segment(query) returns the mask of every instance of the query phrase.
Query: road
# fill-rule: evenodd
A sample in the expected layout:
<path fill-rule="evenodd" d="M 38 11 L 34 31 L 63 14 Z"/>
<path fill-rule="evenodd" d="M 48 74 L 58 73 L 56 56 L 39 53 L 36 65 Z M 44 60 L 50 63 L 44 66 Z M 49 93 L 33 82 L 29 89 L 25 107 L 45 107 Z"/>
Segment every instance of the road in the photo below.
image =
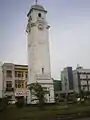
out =
<path fill-rule="evenodd" d="M 81 119 L 74 119 L 77 120 L 90 120 L 90 118 L 83 118 Z"/>

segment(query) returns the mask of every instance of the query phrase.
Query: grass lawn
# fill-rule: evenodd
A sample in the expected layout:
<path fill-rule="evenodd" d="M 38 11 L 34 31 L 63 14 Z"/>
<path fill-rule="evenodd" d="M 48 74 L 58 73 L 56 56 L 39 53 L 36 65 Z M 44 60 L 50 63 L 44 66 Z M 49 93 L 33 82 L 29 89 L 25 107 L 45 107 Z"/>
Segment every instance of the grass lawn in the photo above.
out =
<path fill-rule="evenodd" d="M 66 116 L 67 116 L 67 115 L 71 117 L 72 116 L 76 117 L 76 116 L 80 115 L 78 116 L 89 116 L 90 112 L 90 105 L 82 104 L 76 104 L 74 105 L 63 106 L 59 105 L 45 106 L 44 110 L 40 110 L 39 108 L 34 106 L 34 107 L 29 106 L 29 107 L 18 108 L 14 105 L 11 105 L 7 107 L 4 111 L 0 112 L 0 120 L 56 120 L 57 117 Z"/>

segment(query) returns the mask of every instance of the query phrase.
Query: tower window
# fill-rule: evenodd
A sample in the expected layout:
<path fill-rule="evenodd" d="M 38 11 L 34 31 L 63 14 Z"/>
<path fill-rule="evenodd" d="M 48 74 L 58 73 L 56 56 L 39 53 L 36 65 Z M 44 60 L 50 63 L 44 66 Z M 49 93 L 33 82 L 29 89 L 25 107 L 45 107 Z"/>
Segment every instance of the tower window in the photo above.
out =
<path fill-rule="evenodd" d="M 38 17 L 41 17 L 41 13 L 40 14 L 39 12 Z"/>
<path fill-rule="evenodd" d="M 30 20 L 32 20 L 32 17 L 30 15 Z"/>
<path fill-rule="evenodd" d="M 44 68 L 42 68 L 42 75 L 44 72 Z"/>
<path fill-rule="evenodd" d="M 32 19 L 31 15 L 28 20 L 29 23 Z"/>
<path fill-rule="evenodd" d="M 6 88 L 12 88 L 12 81 L 6 81 Z"/>

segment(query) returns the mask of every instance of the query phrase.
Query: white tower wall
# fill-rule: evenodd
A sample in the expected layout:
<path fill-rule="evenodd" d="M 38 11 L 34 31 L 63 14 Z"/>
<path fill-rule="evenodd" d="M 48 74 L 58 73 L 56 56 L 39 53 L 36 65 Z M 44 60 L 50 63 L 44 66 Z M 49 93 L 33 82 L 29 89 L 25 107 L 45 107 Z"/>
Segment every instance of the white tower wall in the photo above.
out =
<path fill-rule="evenodd" d="M 28 84 L 29 85 L 32 83 L 38 82 L 39 83 L 43 86 L 41 87 L 45 87 L 49 90 L 50 94 L 49 96 L 47 95 L 48 102 L 54 102 L 54 95 L 53 80 L 51 79 L 51 75 L 50 60 L 49 43 L 49 25 L 47 23 L 46 19 L 46 15 L 47 11 L 45 11 L 45 10 L 42 6 L 38 5 L 33 5 L 35 6 L 32 6 L 28 14 L 28 21 L 27 30 L 26 30 L 28 34 L 28 70 L 29 74 L 27 75 L 29 75 Z M 31 104 L 30 100 L 31 101 L 30 93 L 27 94 L 29 94 L 28 96 L 28 100 Z"/>

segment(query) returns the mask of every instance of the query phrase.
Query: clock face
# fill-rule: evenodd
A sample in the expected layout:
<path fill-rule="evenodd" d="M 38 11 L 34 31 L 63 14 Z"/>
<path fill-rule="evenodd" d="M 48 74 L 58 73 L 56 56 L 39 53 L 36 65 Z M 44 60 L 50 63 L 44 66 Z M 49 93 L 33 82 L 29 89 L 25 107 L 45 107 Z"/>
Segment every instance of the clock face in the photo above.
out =
<path fill-rule="evenodd" d="M 38 27 L 39 30 L 43 30 L 44 28 L 45 27 L 41 24 L 39 24 Z"/>

